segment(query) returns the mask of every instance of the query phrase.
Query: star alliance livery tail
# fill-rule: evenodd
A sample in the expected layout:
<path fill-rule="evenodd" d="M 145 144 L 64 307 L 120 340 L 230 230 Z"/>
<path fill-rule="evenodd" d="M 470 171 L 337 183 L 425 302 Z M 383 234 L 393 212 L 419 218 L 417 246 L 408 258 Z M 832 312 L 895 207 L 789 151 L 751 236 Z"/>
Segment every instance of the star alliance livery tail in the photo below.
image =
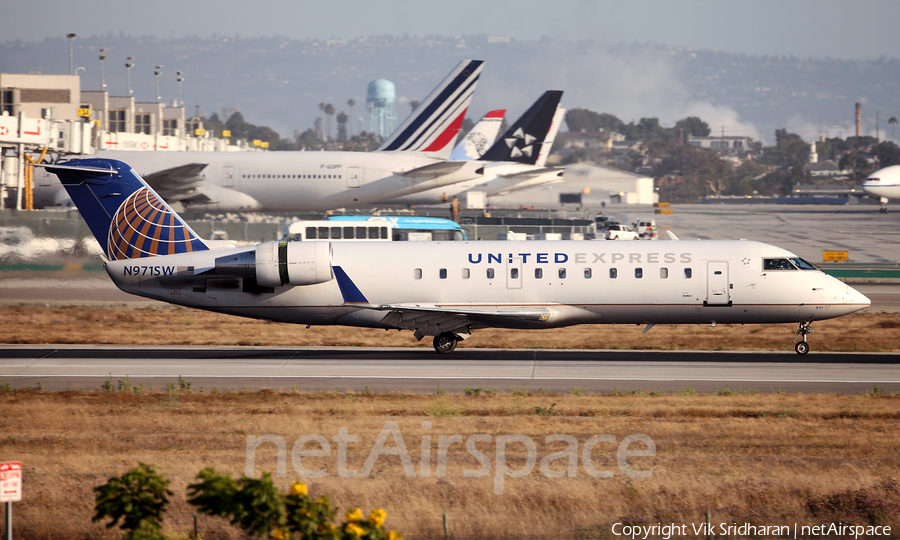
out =
<path fill-rule="evenodd" d="M 143 180 L 130 166 L 120 161 L 108 159 L 85 159 L 44 166 L 48 171 L 57 175 L 104 251 L 109 260 L 135 259 L 140 258 L 208 250 L 208 246 L 197 235 Z"/>
<path fill-rule="evenodd" d="M 536 163 L 541 152 L 541 148 L 548 134 L 557 108 L 562 96 L 563 91 L 547 91 L 512 125 L 494 145 L 489 148 L 479 160 L 491 162 L 516 162 L 532 165 Z"/>
<path fill-rule="evenodd" d="M 376 151 L 391 151 L 422 152 L 431 157 L 442 159 L 448 159 L 465 116 L 483 67 L 483 60 L 462 61 L 442 82 L 384 142 Z"/>

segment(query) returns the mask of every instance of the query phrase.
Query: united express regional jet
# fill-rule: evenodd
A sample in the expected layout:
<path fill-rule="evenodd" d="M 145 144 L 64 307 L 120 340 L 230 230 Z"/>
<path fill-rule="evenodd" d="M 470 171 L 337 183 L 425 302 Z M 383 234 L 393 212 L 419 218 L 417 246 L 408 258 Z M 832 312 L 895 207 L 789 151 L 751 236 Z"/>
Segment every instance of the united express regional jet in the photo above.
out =
<path fill-rule="evenodd" d="M 846 315 L 871 305 L 867 297 L 784 249 L 753 241 L 676 241 L 642 242 L 593 241 L 515 242 L 267 242 L 247 247 L 212 249 L 125 163 L 106 159 L 89 159 L 44 166 L 60 179 L 105 252 L 107 273 L 122 291 L 170 303 L 246 317 L 310 325 L 338 325 L 411 330 L 418 339 L 432 335 L 435 351 L 447 354 L 478 328 L 548 328 L 584 324 L 632 323 L 646 325 L 696 323 L 798 323 L 795 349 L 800 355 L 808 352 L 807 336 L 812 322 Z"/>

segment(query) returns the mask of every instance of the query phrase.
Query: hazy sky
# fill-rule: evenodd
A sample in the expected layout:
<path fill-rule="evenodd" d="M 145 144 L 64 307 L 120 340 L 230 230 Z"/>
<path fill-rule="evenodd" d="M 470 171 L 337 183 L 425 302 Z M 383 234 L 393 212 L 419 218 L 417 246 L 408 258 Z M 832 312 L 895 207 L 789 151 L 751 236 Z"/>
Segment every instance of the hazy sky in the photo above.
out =
<path fill-rule="evenodd" d="M 756 0 L 741 2 L 722 0 L 636 0 L 614 1 L 590 0 L 381 0 L 320 0 L 316 1 L 176 0 L 135 1 L 81 0 L 74 2 L 58 0 L 4 0 L 0 20 L 0 40 L 40 40 L 73 32 L 84 36 L 108 34 L 149 35 L 165 38 L 198 35 L 284 36 L 291 38 L 352 38 L 377 34 L 448 35 L 487 33 L 532 40 L 545 36 L 575 40 L 590 39 L 611 42 L 645 42 L 759 55 L 790 55 L 857 59 L 898 56 L 900 49 L 900 3 L 896 0 Z"/>

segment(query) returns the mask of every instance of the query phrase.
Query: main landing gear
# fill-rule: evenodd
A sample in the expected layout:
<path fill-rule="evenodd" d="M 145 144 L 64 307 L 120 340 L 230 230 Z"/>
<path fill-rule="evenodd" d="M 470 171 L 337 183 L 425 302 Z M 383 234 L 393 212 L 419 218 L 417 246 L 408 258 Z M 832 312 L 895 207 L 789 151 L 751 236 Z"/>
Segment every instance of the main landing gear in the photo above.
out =
<path fill-rule="evenodd" d="M 811 323 L 806 321 L 800 321 L 798 326 L 794 340 L 796 353 L 800 355 L 806 355 L 809 351 L 810 348 L 807 342 L 807 335 L 812 332 Z"/>
<path fill-rule="evenodd" d="M 433 344 L 435 351 L 441 354 L 448 354 L 454 351 L 460 339 L 456 334 L 449 332 L 445 332 L 434 337 Z"/>

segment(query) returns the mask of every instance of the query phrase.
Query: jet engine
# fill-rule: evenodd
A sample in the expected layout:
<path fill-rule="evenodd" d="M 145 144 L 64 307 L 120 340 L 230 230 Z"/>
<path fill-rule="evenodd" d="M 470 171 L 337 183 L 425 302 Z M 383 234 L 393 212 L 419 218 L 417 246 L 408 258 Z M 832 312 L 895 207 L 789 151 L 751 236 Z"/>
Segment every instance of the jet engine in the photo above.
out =
<path fill-rule="evenodd" d="M 299 286 L 327 282 L 334 278 L 331 262 L 332 255 L 330 242 L 265 242 L 257 245 L 254 251 L 248 251 L 216 258 L 214 271 L 219 274 L 255 279 L 258 285 L 264 287 Z"/>

